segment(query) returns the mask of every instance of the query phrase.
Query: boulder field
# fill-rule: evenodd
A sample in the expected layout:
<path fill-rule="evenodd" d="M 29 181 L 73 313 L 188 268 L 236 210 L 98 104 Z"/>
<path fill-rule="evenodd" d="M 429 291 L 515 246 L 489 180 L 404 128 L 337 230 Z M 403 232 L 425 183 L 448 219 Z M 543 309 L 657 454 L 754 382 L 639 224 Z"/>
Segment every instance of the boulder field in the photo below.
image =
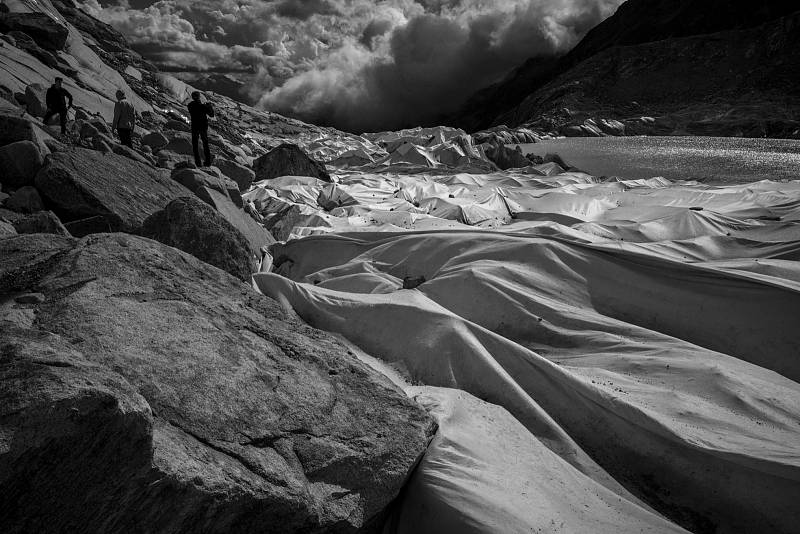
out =
<path fill-rule="evenodd" d="M 117 231 L 140 234 L 145 219 L 162 210 L 176 198 L 195 195 L 210 207 L 205 213 L 204 229 L 216 228 L 214 235 L 226 242 L 214 241 L 220 250 L 238 250 L 239 242 L 246 242 L 248 258 L 235 269 L 229 262 L 210 261 L 244 280 L 254 270 L 265 246 L 274 242 L 273 236 L 256 221 L 260 218 L 253 208 L 245 212 L 238 184 L 216 168 L 196 169 L 191 163 L 183 162 L 171 171 L 153 166 L 142 154 L 117 144 L 99 131 L 107 126 L 100 120 L 82 123 L 81 130 L 91 133 L 92 142 L 101 141 L 96 150 L 61 143 L 49 137 L 45 138 L 53 150 L 34 142 L 39 127 L 26 115 L 3 114 L 0 109 L 0 130 L 6 133 L 0 139 L 0 168 L 6 169 L 0 174 L 0 203 L 3 207 L 0 218 L 18 233 L 44 232 L 81 237 L 95 233 Z M 157 219 L 168 226 L 150 229 L 147 235 L 196 254 L 204 261 L 215 255 L 203 255 L 196 243 L 202 233 L 195 228 L 193 237 L 171 224 L 175 222 L 168 219 Z M 224 221 L 224 231 L 219 232 L 220 221 Z M 241 269 L 245 265 L 250 265 L 248 273 Z M 23 220 L 22 214 L 32 215 Z"/>
<path fill-rule="evenodd" d="M 273 300 L 260 295 L 231 276 L 167 245 L 127 234 L 97 234 L 82 239 L 40 234 L 0 239 L 0 511 L 4 532 L 379 532 L 387 506 L 394 500 L 436 429 L 431 417 L 386 378 L 364 365 L 334 337 L 304 324 Z"/>
<path fill-rule="evenodd" d="M 56 212 L 66 220 L 78 220 L 95 217 L 101 219 L 97 224 L 112 231 L 137 232 L 144 219 L 161 208 L 173 198 L 189 194 L 188 190 L 170 178 L 169 173 L 112 153 L 108 154 L 81 148 L 75 148 L 52 154 L 37 175 L 35 181 L 36 187 Z M 75 235 L 84 235 L 89 232 L 80 232 Z"/>

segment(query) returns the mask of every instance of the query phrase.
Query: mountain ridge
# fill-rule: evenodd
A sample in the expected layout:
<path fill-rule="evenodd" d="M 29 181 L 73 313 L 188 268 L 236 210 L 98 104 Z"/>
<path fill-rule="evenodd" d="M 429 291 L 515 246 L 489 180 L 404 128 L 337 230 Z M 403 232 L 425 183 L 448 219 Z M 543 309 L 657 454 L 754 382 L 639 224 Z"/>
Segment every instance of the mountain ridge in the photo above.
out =
<path fill-rule="evenodd" d="M 723 2 L 716 0 L 699 3 L 682 0 L 663 0 L 656 2 L 630 0 L 620 6 L 617 12 L 589 32 L 574 49 L 562 57 L 549 61 L 529 60 L 513 72 L 502 82 L 476 93 L 457 115 L 450 118 L 449 122 L 472 131 L 502 124 L 517 126 L 530 124 L 553 110 L 521 105 L 528 99 L 535 100 L 541 90 L 561 77 L 569 77 L 569 72 L 596 56 L 616 47 L 640 46 L 665 40 L 678 42 L 689 37 L 706 38 L 712 44 L 723 32 L 737 39 L 753 39 L 758 37 L 758 27 L 776 25 L 798 10 L 798 6 L 784 0 L 774 0 L 753 8 L 743 1 Z M 577 124 L 573 116 L 549 121 L 551 126 L 561 127 Z M 596 109 L 580 110 L 579 118 L 598 117 L 603 108 L 602 104 Z M 712 115 L 726 112 L 725 106 L 717 104 Z M 655 114 L 646 109 L 637 109 L 640 115 Z M 603 116 L 620 120 L 624 115 Z M 784 52 L 790 56 L 792 51 L 787 48 Z M 598 71 L 598 79 L 602 77 L 602 72 Z M 640 52 L 647 52 L 646 46 Z"/>

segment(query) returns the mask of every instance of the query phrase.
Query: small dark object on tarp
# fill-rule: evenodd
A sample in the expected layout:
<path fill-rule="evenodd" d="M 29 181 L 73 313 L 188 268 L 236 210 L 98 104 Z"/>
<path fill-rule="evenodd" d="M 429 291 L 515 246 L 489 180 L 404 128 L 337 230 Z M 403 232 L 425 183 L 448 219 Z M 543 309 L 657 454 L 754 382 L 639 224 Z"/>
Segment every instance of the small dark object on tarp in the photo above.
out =
<path fill-rule="evenodd" d="M 406 276 L 403 280 L 403 289 L 414 289 L 426 282 L 426 278 L 423 276 Z"/>

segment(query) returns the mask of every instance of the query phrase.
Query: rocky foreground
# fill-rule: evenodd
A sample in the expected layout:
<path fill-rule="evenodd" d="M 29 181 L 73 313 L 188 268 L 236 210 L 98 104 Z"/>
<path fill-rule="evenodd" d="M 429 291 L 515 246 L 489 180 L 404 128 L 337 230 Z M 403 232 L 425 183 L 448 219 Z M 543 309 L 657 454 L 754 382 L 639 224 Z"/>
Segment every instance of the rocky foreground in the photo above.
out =
<path fill-rule="evenodd" d="M 126 234 L 96 234 L 83 239 L 37 234 L 0 240 L 1 311 L 0 410 L 0 469 L 1 515 L 5 532 L 95 531 L 192 532 L 273 531 L 278 524 L 284 532 L 351 532 L 373 530 L 424 450 L 435 427 L 430 417 L 383 377 L 361 363 L 340 342 L 290 316 L 277 302 L 259 295 L 233 277 L 172 248 Z"/>

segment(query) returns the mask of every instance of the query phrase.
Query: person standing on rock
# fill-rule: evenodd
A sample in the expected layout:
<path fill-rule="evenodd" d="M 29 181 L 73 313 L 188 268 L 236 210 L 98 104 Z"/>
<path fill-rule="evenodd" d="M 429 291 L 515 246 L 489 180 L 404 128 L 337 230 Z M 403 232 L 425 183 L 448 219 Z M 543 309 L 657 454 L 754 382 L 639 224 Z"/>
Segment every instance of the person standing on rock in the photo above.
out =
<path fill-rule="evenodd" d="M 46 91 L 46 100 L 47 110 L 43 119 L 43 123 L 47 126 L 48 120 L 58 113 L 60 119 L 61 133 L 66 134 L 67 113 L 69 108 L 73 107 L 73 100 L 72 96 L 67 90 L 62 87 L 62 78 L 58 77 L 54 79 L 54 84 Z"/>
<path fill-rule="evenodd" d="M 201 160 L 199 148 L 199 140 L 202 139 L 204 150 L 204 166 L 210 166 L 212 161 L 208 137 L 208 117 L 215 117 L 213 108 L 211 104 L 207 102 L 201 102 L 201 94 L 198 90 L 192 93 L 192 101 L 188 105 L 191 121 L 191 128 L 192 142 L 196 166 L 201 167 Z"/>
<path fill-rule="evenodd" d="M 121 89 L 116 92 L 117 103 L 115 103 L 114 114 L 112 125 L 112 131 L 117 130 L 121 144 L 132 148 L 132 135 L 135 125 L 135 110 L 132 104 L 126 99 L 126 95 Z"/>

